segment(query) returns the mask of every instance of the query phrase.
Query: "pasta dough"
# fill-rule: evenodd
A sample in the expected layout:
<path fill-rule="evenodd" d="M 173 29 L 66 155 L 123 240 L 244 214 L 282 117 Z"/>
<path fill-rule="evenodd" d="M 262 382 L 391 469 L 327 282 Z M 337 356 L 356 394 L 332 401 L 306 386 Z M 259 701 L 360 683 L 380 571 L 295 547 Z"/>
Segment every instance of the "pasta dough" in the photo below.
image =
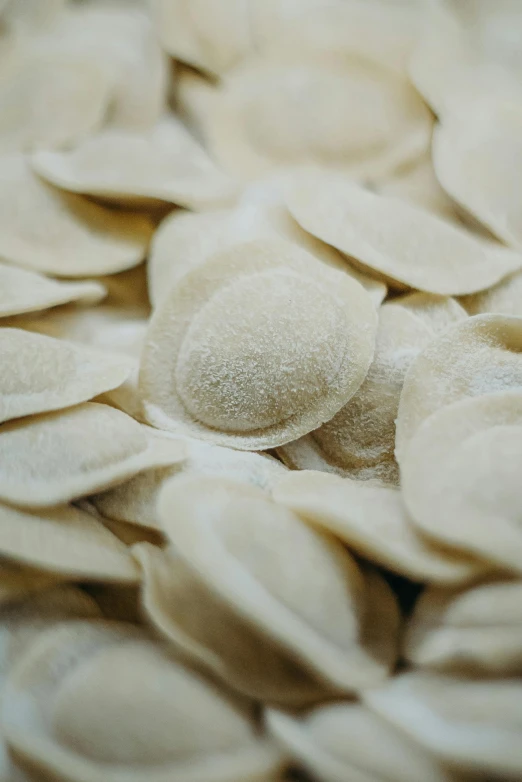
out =
<path fill-rule="evenodd" d="M 377 319 L 372 301 L 359 284 L 345 274 L 331 270 L 291 244 L 273 240 L 241 245 L 216 255 L 177 282 L 152 316 L 141 364 L 140 387 L 146 419 L 153 425 L 196 436 L 218 444 L 249 450 L 280 445 L 328 420 L 360 388 L 373 355 Z M 222 324 L 218 332 L 215 328 L 216 321 Z"/>

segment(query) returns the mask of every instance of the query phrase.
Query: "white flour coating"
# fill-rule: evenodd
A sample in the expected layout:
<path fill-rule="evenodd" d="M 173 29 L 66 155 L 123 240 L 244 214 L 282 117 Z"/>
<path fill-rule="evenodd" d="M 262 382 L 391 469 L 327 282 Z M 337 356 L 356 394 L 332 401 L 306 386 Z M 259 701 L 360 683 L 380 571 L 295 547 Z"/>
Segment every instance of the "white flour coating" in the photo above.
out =
<path fill-rule="evenodd" d="M 177 362 L 176 376 L 179 393 L 188 409 L 208 426 L 240 432 L 262 428 L 278 423 L 296 413 L 336 387 L 340 364 L 350 361 L 349 349 L 350 337 L 344 318 L 340 317 L 334 297 L 296 274 L 283 271 L 276 274 L 257 274 L 238 281 L 213 297 L 188 330 Z M 227 319 L 217 333 L 215 327 L 222 313 L 227 313 Z M 307 319 L 304 314 L 314 311 L 314 319 Z M 251 301 L 251 306 L 245 310 L 244 301 Z"/>
<path fill-rule="evenodd" d="M 503 315 L 486 314 L 472 317 L 456 324 L 427 346 L 413 363 L 406 376 L 400 402 L 397 420 L 396 455 L 399 463 L 410 439 L 423 421 L 437 410 L 460 399 L 518 388 L 522 387 L 522 318 Z"/>
<path fill-rule="evenodd" d="M 46 412 L 72 406 L 89 400 L 100 394 L 121 386 L 130 374 L 133 364 L 125 357 L 105 353 L 19 329 L 2 328 L 0 332 L 0 359 L 4 370 L 0 378 L 0 423 L 31 414 Z"/>
<path fill-rule="evenodd" d="M 344 50 L 300 53 L 282 45 L 277 51 L 250 60 L 226 75 L 219 89 L 213 94 L 209 109 L 201 115 L 203 133 L 215 157 L 228 170 L 245 180 L 259 176 L 279 166 L 311 164 L 323 165 L 355 174 L 382 176 L 427 151 L 433 118 L 405 78 L 390 69 Z"/>
<path fill-rule="evenodd" d="M 153 528 L 161 528 L 157 512 L 157 500 L 160 492 L 167 481 L 190 474 L 222 476 L 269 491 L 286 475 L 287 469 L 281 462 L 267 455 L 233 450 L 188 437 L 180 437 L 187 449 L 184 460 L 173 465 L 155 469 L 150 469 L 107 491 L 93 496 L 91 500 L 100 513 L 109 518 Z"/>
<path fill-rule="evenodd" d="M 472 295 L 466 296 L 461 298 L 461 303 L 471 315 L 479 314 L 489 312 L 493 312 L 522 317 L 522 271 L 518 271 L 508 276 L 496 285 L 485 291 Z"/>
<path fill-rule="evenodd" d="M 102 284 L 95 282 L 65 282 L 51 279 L 37 273 L 0 262 L 0 318 L 33 312 L 72 302 L 94 304 L 105 297 L 107 291 Z"/>
<path fill-rule="evenodd" d="M 37 418 L 25 418 L 0 426 L 0 498 L 23 507 L 44 507 L 69 501 L 117 483 L 147 468 L 171 463 L 184 452 L 176 442 L 159 440 L 148 435 L 147 430 L 124 413 L 106 405 L 88 402 L 62 411 L 42 415 Z"/>
<path fill-rule="evenodd" d="M 376 325 L 375 309 L 367 292 L 350 276 L 332 270 L 292 244 L 278 239 L 241 244 L 214 256 L 176 282 L 167 297 L 161 303 L 151 321 L 141 365 L 140 384 L 146 418 L 153 425 L 248 450 L 279 445 L 327 420 L 361 385 L 373 354 Z"/>
<path fill-rule="evenodd" d="M 522 254 L 480 240 L 462 228 L 422 209 L 397 199 L 375 194 L 339 174 L 312 167 L 295 178 L 288 191 L 287 202 L 290 211 L 303 228 L 400 288 L 405 286 L 440 295 L 452 295 L 472 293 L 489 287 L 522 266 Z"/>
<path fill-rule="evenodd" d="M 353 277 L 364 286 L 378 307 L 386 293 L 386 286 L 381 282 L 359 272 L 336 250 L 304 231 L 294 219 L 285 204 L 284 195 L 285 183 L 292 177 L 290 173 L 286 176 L 267 178 L 253 184 L 245 189 L 238 204 L 234 208 L 208 211 L 201 213 L 175 212 L 165 218 L 154 235 L 148 267 L 149 296 L 155 306 L 168 292 L 169 288 L 188 271 L 202 264 L 214 253 L 254 239 L 273 238 L 285 239 L 301 247 L 319 260 Z"/>
<path fill-rule="evenodd" d="M 380 310 L 375 355 L 364 382 L 349 402 L 329 421 L 300 440 L 282 447 L 279 452 L 285 462 L 299 469 L 320 469 L 363 480 L 378 481 L 387 484 L 398 484 L 398 467 L 394 458 L 395 436 L 395 423 L 404 377 L 408 368 L 416 356 L 432 337 L 432 331 L 414 314 L 395 304 L 385 304 Z"/>
<path fill-rule="evenodd" d="M 74 195 L 64 193 L 40 180 L 30 169 L 28 162 L 22 154 L 12 154 L 1 157 L 2 175 L 0 186 L 0 255 L 9 262 L 45 273 L 68 277 L 81 277 L 108 274 L 136 266 L 144 259 L 153 228 L 151 220 L 146 215 L 112 211 Z"/>

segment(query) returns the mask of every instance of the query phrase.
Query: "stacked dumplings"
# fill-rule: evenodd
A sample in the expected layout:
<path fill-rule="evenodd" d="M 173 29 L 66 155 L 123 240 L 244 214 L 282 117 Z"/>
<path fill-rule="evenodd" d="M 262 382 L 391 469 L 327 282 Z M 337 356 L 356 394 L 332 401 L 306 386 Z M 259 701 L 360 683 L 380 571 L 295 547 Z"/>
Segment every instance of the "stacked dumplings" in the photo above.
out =
<path fill-rule="evenodd" d="M 0 779 L 18 782 L 522 782 L 522 11 L 517 0 L 212 0 L 0 0 L 0 611 Z"/>

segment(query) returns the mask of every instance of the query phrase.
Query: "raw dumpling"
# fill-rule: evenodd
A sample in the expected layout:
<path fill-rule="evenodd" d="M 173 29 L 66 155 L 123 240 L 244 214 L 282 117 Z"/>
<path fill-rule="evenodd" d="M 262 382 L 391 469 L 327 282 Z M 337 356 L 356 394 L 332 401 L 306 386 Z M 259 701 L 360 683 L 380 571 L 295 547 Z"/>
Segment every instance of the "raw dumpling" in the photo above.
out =
<path fill-rule="evenodd" d="M 303 435 L 332 417 L 355 393 L 363 381 L 372 360 L 377 322 L 374 305 L 362 286 L 347 275 L 327 267 L 289 242 L 269 240 L 243 244 L 218 254 L 177 281 L 153 314 L 141 362 L 140 387 L 146 419 L 152 425 L 243 450 L 256 450 L 277 446 Z"/>
<path fill-rule="evenodd" d="M 101 514 L 108 518 L 148 527 L 162 529 L 157 512 L 157 502 L 159 494 L 165 484 L 175 476 L 183 476 L 188 474 L 225 476 L 233 480 L 239 481 L 268 490 L 286 475 L 287 469 L 281 462 L 265 454 L 243 452 L 215 445 L 189 437 L 180 437 L 187 451 L 184 461 L 171 466 L 148 470 L 121 484 L 100 494 L 92 496 L 90 500 Z"/>
<path fill-rule="evenodd" d="M 20 329 L 0 328 L 0 361 L 2 368 L 0 379 L 0 423 L 32 414 L 58 410 L 85 402 L 100 394 L 122 385 L 132 371 L 132 362 L 124 357 L 94 350 Z"/>
<path fill-rule="evenodd" d="M 149 218 L 142 215 L 108 209 L 75 195 L 63 193 L 39 179 L 31 170 L 28 162 L 23 155 L 15 154 L 0 158 L 2 174 L 0 193 L 0 255 L 11 263 L 56 276 L 76 277 L 108 274 L 138 265 L 145 257 L 153 226 Z"/>
<path fill-rule="evenodd" d="M 398 484 L 398 466 L 394 459 L 395 437 L 395 423 L 404 377 L 409 366 L 419 352 L 432 339 L 432 331 L 413 313 L 394 303 L 388 303 L 380 308 L 374 360 L 362 385 L 346 405 L 329 421 L 309 434 L 280 448 L 278 452 L 283 460 L 292 468 L 322 470 L 361 480 L 371 480 L 386 484 Z"/>
<path fill-rule="evenodd" d="M 426 4 L 424 31 L 419 35 L 410 65 L 410 75 L 415 86 L 434 110 L 443 120 L 455 114 L 465 116 L 469 106 L 488 95 L 517 102 L 522 98 L 520 87 L 521 66 L 518 43 L 520 31 L 520 14 L 517 1 L 503 0 L 493 3 L 481 0 L 471 3 L 454 0 Z M 502 20 L 503 12 L 510 7 L 509 21 Z M 500 11 L 496 21 L 494 15 Z"/>
<path fill-rule="evenodd" d="M 4 703 L 8 745 L 44 775 L 93 782 L 103 779 L 112 782 L 135 778 L 158 782 L 204 779 L 209 782 L 267 779 L 283 766 L 282 752 L 256 732 L 252 706 L 229 692 L 220 690 L 210 681 L 181 663 L 161 644 L 134 625 L 116 622 L 68 622 L 40 636 L 31 647 L 9 680 Z M 22 707 L 30 700 L 31 709 Z"/>
<path fill-rule="evenodd" d="M 154 621 L 176 644 L 247 694 L 276 702 L 300 704 L 330 694 L 369 686 L 385 677 L 394 664 L 399 618 L 395 597 L 381 576 L 371 568 L 360 568 L 341 544 L 307 526 L 294 514 L 272 502 L 262 490 L 222 478 L 186 477 L 167 483 L 159 498 L 158 509 L 164 532 L 175 548 L 162 555 L 150 547 L 141 550 L 141 560 L 145 568 L 145 605 Z"/>
<path fill-rule="evenodd" d="M 472 293 L 490 286 L 522 266 L 522 256 L 500 246 L 485 243 L 464 230 L 420 208 L 395 199 L 372 193 L 339 174 L 317 169 L 311 169 L 295 177 L 288 189 L 287 204 L 294 217 L 304 229 L 343 252 L 351 260 L 380 275 L 398 287 L 411 287 L 434 294 L 449 295 Z"/>
<path fill-rule="evenodd" d="M 491 288 L 479 293 L 467 296 L 461 298 L 461 303 L 466 310 L 472 315 L 489 312 L 522 317 L 522 271 L 518 271 L 508 276 Z"/>
<path fill-rule="evenodd" d="M 136 583 L 140 575 L 128 549 L 107 529 L 93 517 L 73 506 L 56 507 L 31 513 L 0 504 L 0 555 L 18 563 L 25 564 L 58 574 L 62 577 L 88 581 Z"/>
<path fill-rule="evenodd" d="M 106 289 L 101 283 L 88 281 L 76 282 L 57 281 L 36 273 L 0 262 L 0 317 L 4 317 L 39 311 L 59 305 L 74 302 L 94 304 L 105 297 Z"/>
<path fill-rule="evenodd" d="M 171 463 L 184 457 L 184 449 L 179 442 L 156 437 L 130 417 L 107 405 L 89 402 L 63 411 L 23 419 L 2 425 L 0 429 L 0 499 L 27 508 L 36 508 L 64 503 L 123 481 L 142 470 Z"/>
<path fill-rule="evenodd" d="M 493 778 L 517 780 L 522 772 L 522 747 L 520 741 L 522 718 L 520 704 L 522 697 L 522 684 L 519 679 L 475 680 L 413 671 L 397 676 L 383 686 L 363 693 L 364 700 L 370 708 L 438 758 L 460 771 L 483 775 L 488 772 Z"/>
<path fill-rule="evenodd" d="M 522 467 L 522 393 L 520 389 L 486 394 L 473 398 L 466 398 L 445 406 L 428 417 L 419 427 L 408 444 L 401 462 L 401 481 L 404 500 L 414 523 L 432 539 L 470 555 L 478 556 L 493 563 L 497 567 L 508 569 L 520 574 L 522 570 L 521 550 L 522 542 L 522 528 L 520 524 L 520 471 Z"/>
<path fill-rule="evenodd" d="M 404 645 L 406 657 L 414 666 L 451 673 L 514 676 L 522 674 L 522 582 L 518 580 L 496 580 L 483 582 L 465 589 L 430 587 L 422 594 L 409 621 Z"/>
<path fill-rule="evenodd" d="M 166 294 L 171 286 L 188 271 L 202 265 L 211 255 L 247 241 L 260 239 L 281 238 L 296 244 L 322 262 L 355 278 L 368 292 L 376 306 L 380 305 L 386 294 L 386 286 L 381 282 L 358 272 L 335 250 L 304 231 L 289 213 L 284 201 L 284 184 L 286 176 L 259 181 L 245 189 L 237 206 L 227 210 L 211 211 L 200 214 L 177 212 L 169 216 L 162 222 L 153 239 L 147 270 L 151 300 L 155 305 Z"/>
<path fill-rule="evenodd" d="M 462 398 L 522 387 L 522 318 L 491 314 L 475 316 L 459 322 L 430 343 L 414 360 L 406 375 L 401 395 L 396 424 L 396 457 L 400 464 L 408 443 L 422 422 L 438 409 Z"/>
<path fill-rule="evenodd" d="M 2 61 L 3 77 L 0 89 L 0 148 L 2 152 L 64 147 L 78 142 L 97 130 L 108 121 L 120 127 L 139 130 L 150 127 L 158 120 L 164 109 L 168 79 L 167 59 L 158 44 L 150 21 L 142 10 L 112 3 L 91 2 L 82 4 L 71 3 L 32 35 L 21 34 L 14 37 L 9 51 Z M 13 5 L 24 6 L 36 4 L 17 0 Z"/>
<path fill-rule="evenodd" d="M 216 160 L 230 173 L 244 179 L 254 178 L 281 166 L 315 164 L 342 170 L 354 176 L 381 177 L 425 153 L 429 146 L 432 124 L 430 112 L 407 80 L 392 70 L 345 50 L 299 53 L 288 49 L 285 42 L 280 51 L 250 59 L 227 75 L 208 103 L 207 110 L 200 113 L 203 135 Z"/>
<path fill-rule="evenodd" d="M 269 708 L 267 715 L 268 728 L 278 741 L 322 782 L 419 782 L 453 782 L 454 778 L 433 755 L 388 722 L 372 712 L 364 705 L 352 702 L 340 702 L 335 704 L 318 707 L 303 715 L 291 715 Z"/>
<path fill-rule="evenodd" d="M 522 250 L 522 184 L 518 175 L 522 165 L 522 106 L 510 103 L 503 104 L 494 100 L 483 100 L 471 110 L 452 115 L 435 130 L 433 142 L 433 158 L 437 177 L 448 194 L 499 239 L 518 251 Z"/>
<path fill-rule="evenodd" d="M 475 579 L 490 568 L 486 562 L 464 556 L 433 542 L 418 530 L 406 510 L 400 492 L 396 489 L 370 485 L 366 483 L 323 473 L 307 470 L 290 472 L 277 483 L 272 491 L 273 499 L 311 524 L 336 536 L 358 555 L 386 569 L 415 581 L 445 584 L 457 584 Z"/>
<path fill-rule="evenodd" d="M 157 200 L 169 202 L 192 209 L 201 209 L 229 201 L 234 194 L 234 183 L 217 168 L 205 152 L 174 115 L 166 115 L 152 128 L 141 134 L 116 128 L 105 129 L 68 151 L 41 151 L 33 155 L 31 162 L 33 169 L 51 184 L 69 191 L 101 197 L 107 200 L 129 204 L 146 205 Z"/>

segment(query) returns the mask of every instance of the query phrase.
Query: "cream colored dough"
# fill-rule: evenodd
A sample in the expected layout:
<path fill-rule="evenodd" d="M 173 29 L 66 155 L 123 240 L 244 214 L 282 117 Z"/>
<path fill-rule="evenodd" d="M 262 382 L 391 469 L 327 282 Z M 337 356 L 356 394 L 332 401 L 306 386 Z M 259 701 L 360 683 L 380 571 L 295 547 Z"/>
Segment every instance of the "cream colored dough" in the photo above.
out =
<path fill-rule="evenodd" d="M 172 466 L 148 470 L 113 488 L 91 497 L 91 501 L 100 513 L 108 518 L 153 528 L 162 528 L 157 513 L 157 502 L 159 494 L 166 482 L 177 476 L 183 476 L 188 474 L 225 476 L 234 480 L 268 490 L 286 475 L 287 470 L 281 462 L 267 455 L 233 450 L 188 437 L 179 438 L 187 449 L 186 458 Z"/>
<path fill-rule="evenodd" d="M 452 115 L 435 130 L 433 144 L 433 158 L 437 177 L 450 196 L 470 213 L 500 240 L 517 250 L 522 249 L 522 185 L 517 174 L 522 165 L 522 105 L 498 102 L 494 99 L 484 100 L 466 112 Z"/>
<path fill-rule="evenodd" d="M 3 58 L 4 77 L 0 89 L 0 148 L 3 152 L 16 150 L 25 151 L 41 148 L 60 148 L 82 140 L 108 122 L 120 127 L 139 130 L 150 127 L 157 121 L 164 109 L 168 79 L 167 59 L 159 47 L 146 12 L 120 4 L 93 2 L 83 4 L 69 3 L 63 11 L 30 35 L 21 30 L 12 38 L 8 56 Z M 25 0 L 17 6 L 29 5 Z"/>
<path fill-rule="evenodd" d="M 88 138 L 82 143 L 67 151 L 40 151 L 32 156 L 31 163 L 34 170 L 53 185 L 72 192 L 97 196 L 118 203 L 146 205 L 157 200 L 173 203 L 191 209 L 209 208 L 231 200 L 235 193 L 235 183 L 217 168 L 203 149 L 174 115 L 165 115 L 153 128 L 141 134 L 116 128 L 108 128 Z"/>
<path fill-rule="evenodd" d="M 301 703 L 328 693 L 351 691 L 383 679 L 394 663 L 399 619 L 394 596 L 376 571 L 359 567 L 341 545 L 304 524 L 295 514 L 275 504 L 259 489 L 222 478 L 201 478 L 189 476 L 167 483 L 160 496 L 157 509 L 167 538 L 174 542 L 180 563 L 164 561 L 160 570 L 155 570 L 154 553 L 149 549 L 145 581 L 152 580 L 152 602 L 170 626 L 169 637 L 244 692 L 278 702 Z M 241 666 L 236 656 L 248 655 L 249 663 Z M 315 574 L 313 582 L 308 577 L 311 567 Z M 231 629 L 223 633 L 224 622 Z M 211 622 L 211 611 L 217 614 Z"/>
<path fill-rule="evenodd" d="M 355 280 L 326 266 L 288 242 L 274 240 L 246 243 L 217 254 L 176 282 L 151 319 L 141 363 L 140 388 L 146 420 L 152 425 L 244 450 L 257 450 L 283 444 L 317 427 L 340 409 L 362 384 L 373 355 L 377 316 L 370 297 Z"/>
<path fill-rule="evenodd" d="M 164 49 L 172 56 L 200 69 L 211 73 L 220 74 L 242 59 L 252 47 L 249 20 L 249 0 L 222 0 L 218 3 L 209 3 L 204 0 L 152 0 L 151 7 L 157 31 Z"/>
<path fill-rule="evenodd" d="M 395 436 L 395 423 L 404 376 L 409 366 L 419 352 L 433 337 L 432 331 L 415 314 L 394 303 L 382 305 L 379 311 L 379 325 L 377 333 L 375 355 L 366 377 L 359 389 L 346 405 L 329 421 L 303 438 L 283 446 L 277 451 L 285 463 L 295 469 L 318 469 L 361 480 L 393 485 L 398 483 L 398 467 L 394 458 Z"/>
<path fill-rule="evenodd" d="M 0 158 L 2 174 L 0 193 L 0 254 L 9 262 L 38 271 L 58 276 L 73 277 L 109 274 L 138 265 L 145 257 L 153 226 L 151 221 L 143 215 L 113 211 L 88 201 L 76 195 L 66 194 L 45 183 L 34 174 L 24 156 L 15 154 Z"/>
<path fill-rule="evenodd" d="M 0 503 L 0 554 L 10 560 L 42 569 L 66 578 L 85 580 L 130 583 L 138 583 L 139 572 L 127 549 L 113 534 L 94 518 L 74 506 L 58 507 L 33 513 L 25 512 Z"/>
<path fill-rule="evenodd" d="M 355 184 L 341 174 L 311 168 L 295 179 L 288 192 L 287 203 L 292 214 L 304 229 L 343 252 L 348 257 L 400 287 L 410 287 L 436 294 L 451 295 L 470 293 L 489 287 L 522 266 L 522 256 L 499 246 L 485 244 L 465 231 L 419 208 L 392 198 L 374 194 Z"/>
<path fill-rule="evenodd" d="M 290 472 L 277 483 L 272 492 L 273 499 L 319 529 L 331 533 L 347 545 L 350 550 L 379 566 L 418 582 L 430 582 L 436 584 L 458 584 L 474 580 L 490 568 L 485 561 L 464 556 L 433 542 L 418 531 L 408 514 L 400 493 L 397 489 L 375 486 L 362 482 L 310 470 Z"/>
<path fill-rule="evenodd" d="M 445 545 L 490 561 L 494 566 L 521 573 L 520 547 L 522 542 L 522 529 L 520 525 L 520 482 L 522 427 L 522 394 L 517 390 L 482 395 L 476 398 L 467 398 L 444 407 L 427 418 L 410 441 L 401 464 L 402 493 L 407 507 L 415 524 L 431 538 Z"/>
<path fill-rule="evenodd" d="M 522 271 L 518 271 L 503 279 L 500 283 L 482 292 L 467 296 L 461 298 L 461 303 L 466 310 L 472 315 L 490 312 L 522 317 Z"/>
<path fill-rule="evenodd" d="M 305 232 L 291 216 L 284 202 L 284 189 L 286 180 L 293 175 L 289 173 L 261 180 L 244 189 L 238 204 L 234 208 L 211 211 L 199 214 L 176 212 L 166 217 L 154 235 L 147 269 L 151 301 L 156 305 L 174 283 L 188 271 L 201 265 L 215 252 L 227 249 L 246 241 L 261 239 L 282 238 L 295 244 L 329 266 L 343 271 L 356 279 L 368 292 L 376 306 L 380 305 L 386 294 L 386 286 L 381 282 L 359 272 L 346 261 L 337 251 Z"/>
<path fill-rule="evenodd" d="M 155 437 L 130 417 L 109 406 L 89 402 L 63 411 L 36 416 L 5 424 L 0 429 L 0 499 L 23 507 L 36 508 L 63 503 L 116 484 L 145 469 L 173 463 L 176 458 L 183 458 L 184 450 L 179 443 Z"/>
<path fill-rule="evenodd" d="M 42 635 L 31 648 L 7 685 L 5 706 L 7 743 L 42 773 L 87 782 L 94 782 L 102 776 L 110 782 L 148 778 L 152 782 L 177 782 L 202 779 L 217 782 L 226 779 L 232 782 L 264 782 L 282 766 L 282 754 L 267 740 L 255 734 L 252 707 L 229 692 L 219 690 L 214 684 L 176 660 L 163 646 L 134 625 L 116 622 L 77 622 L 67 623 Z M 30 711 L 19 707 L 28 697 L 33 701 Z"/>
<path fill-rule="evenodd" d="M 522 672 L 522 582 L 518 580 L 496 580 L 483 582 L 465 589 L 451 589 L 435 587 L 426 590 L 417 603 L 408 625 L 404 646 L 407 659 L 416 666 L 450 673 L 515 676 Z"/>
<path fill-rule="evenodd" d="M 519 9 L 516 2 L 501 0 L 495 3 L 476 2 L 471 4 L 458 2 L 432 3 L 426 6 L 424 29 L 418 38 L 410 64 L 410 76 L 415 86 L 442 120 L 453 114 L 464 115 L 468 106 L 484 97 L 493 95 L 497 98 L 518 101 L 522 98 L 520 83 L 521 61 L 516 43 L 520 20 Z M 512 15 L 507 24 L 501 22 L 502 12 L 511 4 Z M 480 24 L 481 15 L 486 24 Z M 496 21 L 495 15 L 500 11 Z"/>
<path fill-rule="evenodd" d="M 27 415 L 58 410 L 85 402 L 100 394 L 122 385 L 132 370 L 132 361 L 121 356 L 94 350 L 19 329 L 1 328 L 0 333 L 0 360 L 2 367 L 0 378 L 0 423 Z"/>
<path fill-rule="evenodd" d="M 522 318 L 492 314 L 485 314 L 469 318 L 454 325 L 426 347 L 412 363 L 406 375 L 401 395 L 396 424 L 396 456 L 400 465 L 409 442 L 422 422 L 438 409 L 464 398 L 522 387 Z"/>
<path fill-rule="evenodd" d="M 455 779 L 432 754 L 424 749 L 409 737 L 369 710 L 366 706 L 353 702 L 339 702 L 333 705 L 317 707 L 303 715 L 293 715 L 269 708 L 267 715 L 268 728 L 282 745 L 322 782 L 374 782 L 378 780 L 384 782 L 450 782 Z"/>
<path fill-rule="evenodd" d="M 346 51 L 299 54 L 285 48 L 266 57 L 252 58 L 228 74 L 200 116 L 204 136 L 215 158 L 233 175 L 247 179 L 255 178 L 279 166 L 315 164 L 337 169 L 356 176 L 383 176 L 426 152 L 429 146 L 432 123 L 430 112 L 407 81 L 393 71 Z"/>
<path fill-rule="evenodd" d="M 409 672 L 396 677 L 384 686 L 365 693 L 363 698 L 369 707 L 437 757 L 464 772 L 488 773 L 499 779 L 518 779 L 522 769 L 522 750 L 520 742 L 522 685 L 518 679 L 477 680 L 417 672 Z"/>
<path fill-rule="evenodd" d="M 55 306 L 72 302 L 77 302 L 81 304 L 95 304 L 106 296 L 106 288 L 98 282 L 69 282 L 53 280 L 37 273 L 0 262 L 0 318 L 44 310 Z"/>

